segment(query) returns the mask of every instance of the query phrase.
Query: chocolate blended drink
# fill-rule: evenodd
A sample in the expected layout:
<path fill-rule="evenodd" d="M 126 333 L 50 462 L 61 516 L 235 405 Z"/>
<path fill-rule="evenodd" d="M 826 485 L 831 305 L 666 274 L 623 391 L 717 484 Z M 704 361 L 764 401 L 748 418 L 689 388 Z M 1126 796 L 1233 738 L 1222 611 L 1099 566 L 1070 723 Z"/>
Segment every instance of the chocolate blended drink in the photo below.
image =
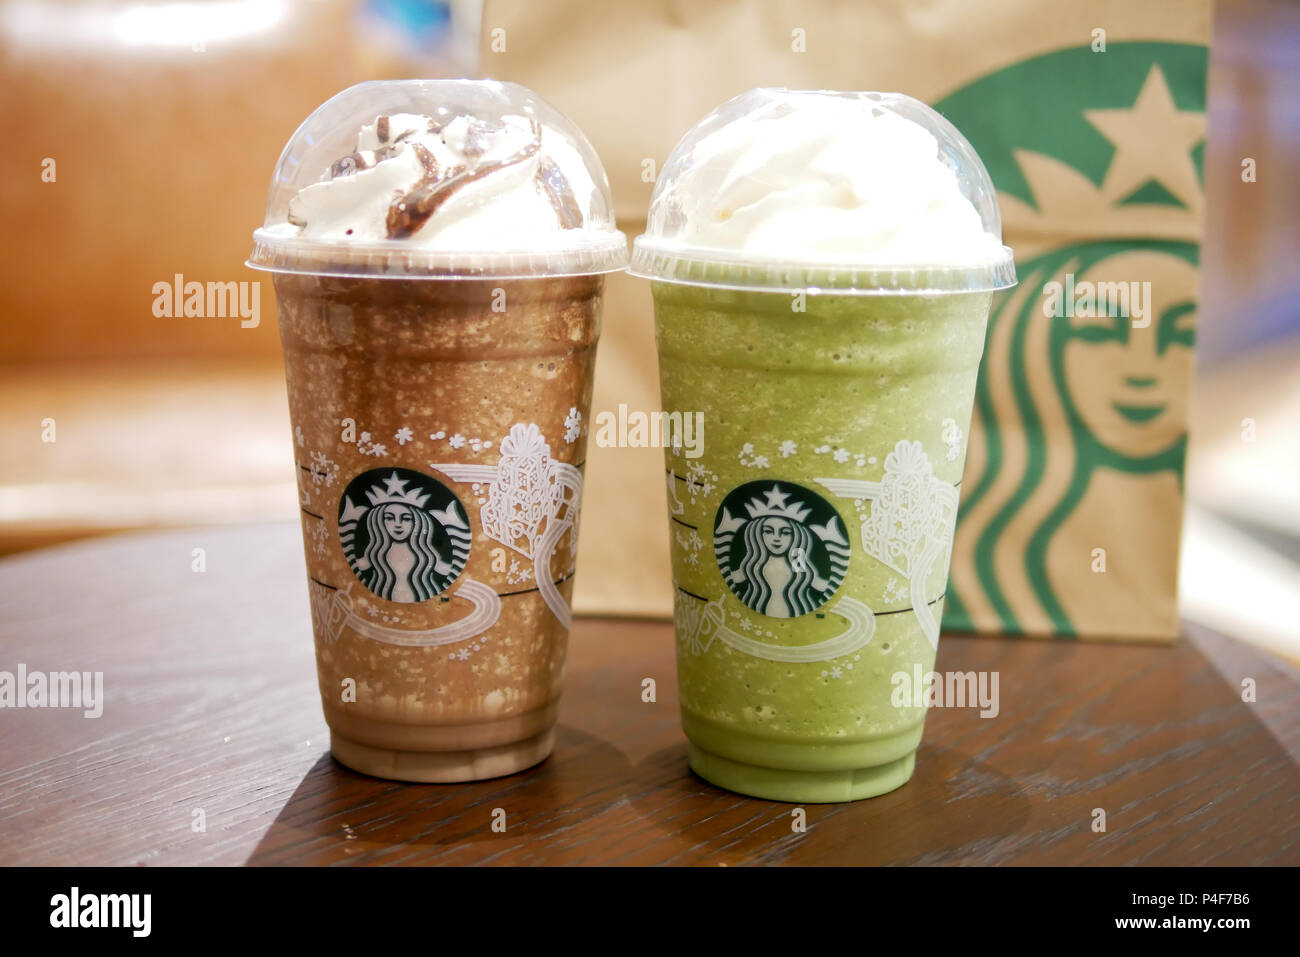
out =
<path fill-rule="evenodd" d="M 291 139 L 276 168 L 265 226 L 257 231 L 250 265 L 274 272 L 288 388 L 320 688 L 335 758 L 358 771 L 405 781 L 463 781 L 508 774 L 538 763 L 550 753 L 565 662 L 592 375 L 600 324 L 603 274 L 623 267 L 626 241 L 615 228 L 607 179 L 586 139 L 563 116 L 522 87 L 484 80 L 369 82 L 341 92 L 314 112 Z"/>
<path fill-rule="evenodd" d="M 652 199 L 646 234 L 636 241 L 632 271 L 653 279 L 663 407 L 671 412 L 702 412 L 707 436 L 700 458 L 666 452 L 681 709 L 692 769 L 713 784 L 754 796 L 797 802 L 847 801 L 891 791 L 911 777 L 926 712 L 920 689 L 909 687 L 934 665 L 975 385 L 992 292 L 1015 283 L 1011 251 L 1002 245 L 993 187 L 971 145 L 935 111 L 902 94 L 753 91 L 726 103 L 687 134 L 665 165 Z"/>

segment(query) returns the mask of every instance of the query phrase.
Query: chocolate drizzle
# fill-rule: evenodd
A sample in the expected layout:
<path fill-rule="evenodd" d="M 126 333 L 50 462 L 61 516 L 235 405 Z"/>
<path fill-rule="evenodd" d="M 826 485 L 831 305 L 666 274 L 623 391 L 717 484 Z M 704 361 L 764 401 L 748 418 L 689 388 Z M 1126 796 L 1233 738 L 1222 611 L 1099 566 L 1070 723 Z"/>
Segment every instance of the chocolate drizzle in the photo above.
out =
<path fill-rule="evenodd" d="M 425 172 L 423 180 L 436 181 L 440 175 L 440 168 L 436 158 L 428 148 L 416 142 L 412 147 Z"/>
<path fill-rule="evenodd" d="M 535 119 L 530 122 L 531 140 L 513 154 L 500 160 L 482 161 L 494 135 L 507 131 L 507 124 L 470 119 L 462 148 L 464 162 L 443 167 L 434 152 L 417 140 L 405 142 L 425 133 L 440 133 L 442 125 L 430 118 L 424 128 L 407 128 L 392 140 L 393 129 L 389 115 L 379 115 L 375 122 L 376 149 L 372 151 L 355 151 L 335 161 L 328 172 L 331 179 L 348 176 L 375 166 L 399 153 L 404 144 L 412 149 L 422 168 L 420 179 L 406 191 L 396 191 L 388 208 L 385 225 L 388 240 L 408 239 L 422 229 L 444 204 L 460 190 L 472 183 L 539 155 L 542 141 L 541 126 Z M 540 155 L 532 184 L 547 199 L 562 229 L 577 229 L 584 225 L 584 215 L 573 194 L 571 185 L 558 165 L 548 157 Z M 289 223 L 301 227 L 308 225 L 290 212 Z"/>
<path fill-rule="evenodd" d="M 339 159 L 331 166 L 330 173 L 331 179 L 351 174 L 366 169 L 369 165 L 364 155 L 359 152 L 354 152 Z"/>
<path fill-rule="evenodd" d="M 502 124 L 493 126 L 482 120 L 474 119 L 469 121 L 463 146 L 462 151 L 466 158 L 472 161 L 477 161 L 486 150 L 486 134 L 500 132 L 507 128 Z"/>
<path fill-rule="evenodd" d="M 419 153 L 426 174 L 407 192 L 398 196 L 389 207 L 386 224 L 388 239 L 407 239 L 425 225 L 441 206 L 459 190 L 472 183 L 508 167 L 525 161 L 538 153 L 541 143 L 540 125 L 535 120 L 532 124 L 533 138 L 527 145 L 512 155 L 501 160 L 482 163 L 472 168 L 462 165 L 441 171 L 431 155 L 427 159 Z"/>
<path fill-rule="evenodd" d="M 423 132 L 437 133 L 440 127 L 432 119 L 428 119 L 426 128 L 422 131 L 415 128 L 407 128 L 395 138 L 390 140 L 392 133 L 389 115 L 380 115 L 376 121 L 376 138 L 379 144 L 377 148 L 373 153 L 373 165 L 396 156 L 401 145 L 413 136 Z"/>
<path fill-rule="evenodd" d="M 561 229 L 572 229 L 582 227 L 584 219 L 582 212 L 573 196 L 570 185 L 558 165 L 548 158 L 544 157 L 540 160 L 534 181 L 546 196 L 557 215 Z"/>

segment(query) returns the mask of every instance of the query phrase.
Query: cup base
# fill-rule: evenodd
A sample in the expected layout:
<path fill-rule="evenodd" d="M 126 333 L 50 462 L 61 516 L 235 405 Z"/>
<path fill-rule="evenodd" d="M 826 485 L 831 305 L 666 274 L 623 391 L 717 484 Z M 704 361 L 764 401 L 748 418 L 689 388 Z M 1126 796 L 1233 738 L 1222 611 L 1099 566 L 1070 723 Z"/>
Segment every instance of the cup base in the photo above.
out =
<path fill-rule="evenodd" d="M 899 788 L 911 778 L 915 764 L 915 750 L 887 763 L 865 768 L 821 771 L 781 769 L 742 763 L 705 750 L 690 742 L 688 753 L 689 766 L 697 775 L 715 786 L 749 796 L 790 803 L 842 803 L 878 796 Z"/>
<path fill-rule="evenodd" d="M 499 746 L 459 751 L 416 751 L 377 747 L 353 741 L 331 731 L 331 752 L 335 759 L 352 770 L 378 778 L 419 783 L 452 783 L 482 780 L 510 775 L 541 763 L 553 752 L 555 739 L 553 727 L 531 738 Z"/>

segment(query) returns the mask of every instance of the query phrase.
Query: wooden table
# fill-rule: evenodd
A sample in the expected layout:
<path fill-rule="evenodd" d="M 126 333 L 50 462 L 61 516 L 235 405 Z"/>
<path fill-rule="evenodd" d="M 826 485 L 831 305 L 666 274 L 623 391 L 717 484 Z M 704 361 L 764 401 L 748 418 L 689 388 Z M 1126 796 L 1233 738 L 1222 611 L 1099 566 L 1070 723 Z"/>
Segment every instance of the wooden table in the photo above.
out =
<path fill-rule="evenodd" d="M 938 670 L 996 670 L 1000 673 L 1001 715 L 984 721 L 972 710 L 932 710 L 913 781 L 894 793 L 852 805 L 807 805 L 807 831 L 792 830 L 792 806 L 742 797 L 710 787 L 687 771 L 677 708 L 670 624 L 583 619 L 575 625 L 555 756 L 531 772 L 466 786 L 402 785 L 357 775 L 331 761 L 318 699 L 298 528 L 276 524 L 123 535 L 49 549 L 0 561 L 0 670 L 103 671 L 106 705 L 97 720 L 69 710 L 0 710 L 0 864 L 912 864 L 1300 864 L 1300 677 L 1290 665 L 1196 627 L 1173 647 L 944 637 Z M 658 703 L 641 702 L 642 678 L 658 681 Z M 506 832 L 491 830 L 493 808 L 506 810 Z M 206 572 L 192 571 L 193 548 L 205 549 Z M 1254 679 L 1256 702 L 1241 701 L 1244 678 Z M 1091 830 L 1096 807 L 1106 812 L 1105 833 Z"/>

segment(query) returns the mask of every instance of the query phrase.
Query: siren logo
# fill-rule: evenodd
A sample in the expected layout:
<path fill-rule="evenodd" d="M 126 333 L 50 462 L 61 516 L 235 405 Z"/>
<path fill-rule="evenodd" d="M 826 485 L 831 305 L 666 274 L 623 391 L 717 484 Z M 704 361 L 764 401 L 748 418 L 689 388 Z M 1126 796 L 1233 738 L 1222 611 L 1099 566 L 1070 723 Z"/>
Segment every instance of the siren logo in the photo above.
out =
<path fill-rule="evenodd" d="M 461 573 L 468 557 L 472 535 L 465 510 L 453 492 L 436 479 L 413 470 L 392 467 L 367 471 L 355 477 L 346 488 L 339 504 L 339 532 L 342 549 L 357 579 L 373 594 L 396 603 L 424 602 L 446 590 Z"/>
<path fill-rule="evenodd" d="M 1148 42 L 1110 42 L 1102 72 L 1088 46 L 1044 54 L 982 77 L 934 105 L 970 139 L 995 181 L 1004 228 L 1016 249 L 1020 286 L 995 298 L 977 391 L 945 619 L 952 628 L 1074 634 L 1122 623 L 1134 634 L 1168 628 L 1169 604 L 1149 597 L 1169 594 L 1168 569 L 1176 565 L 1189 392 L 1196 325 L 1207 50 L 1203 45 Z M 1100 526 L 1129 529 L 1125 543 L 1131 551 L 1124 592 L 1102 602 L 1074 573 L 1077 548 Z M 1063 319 L 1045 323 L 1042 309 L 1060 293 Z M 1132 302 L 1141 289 L 1141 316 Z"/>
<path fill-rule="evenodd" d="M 816 493 L 791 483 L 767 481 L 744 483 L 724 498 L 714 523 L 714 550 L 720 571 L 730 590 L 750 609 L 773 618 L 794 618 L 813 612 L 826 603 L 840 586 L 847 570 L 850 548 L 844 525 L 835 509 Z"/>

